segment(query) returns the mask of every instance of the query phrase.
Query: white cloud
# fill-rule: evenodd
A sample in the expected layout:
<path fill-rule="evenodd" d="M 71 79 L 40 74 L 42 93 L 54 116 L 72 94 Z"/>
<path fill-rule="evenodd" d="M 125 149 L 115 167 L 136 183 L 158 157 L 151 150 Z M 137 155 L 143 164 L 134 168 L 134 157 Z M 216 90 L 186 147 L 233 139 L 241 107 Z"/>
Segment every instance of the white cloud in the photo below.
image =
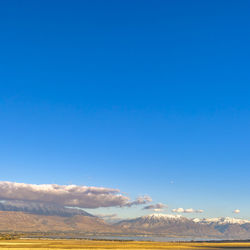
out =
<path fill-rule="evenodd" d="M 143 209 L 148 210 L 152 210 L 156 212 L 158 212 L 163 210 L 168 207 L 166 206 L 168 205 L 165 205 L 161 203 L 157 203 L 157 204 L 145 206 Z"/>
<path fill-rule="evenodd" d="M 184 211 L 184 209 L 182 208 L 175 208 L 177 209 L 172 209 L 172 212 L 183 213 Z"/>
<path fill-rule="evenodd" d="M 196 210 L 196 213 L 203 213 L 205 211 L 203 209 L 200 209 Z"/>
<path fill-rule="evenodd" d="M 239 209 L 235 209 L 233 212 L 233 213 L 238 214 L 240 213 L 240 210 Z"/>
<path fill-rule="evenodd" d="M 152 202 L 152 198 L 149 196 L 146 195 L 144 196 L 137 197 L 135 201 L 129 202 L 124 206 L 126 206 L 130 207 L 134 205 L 141 205 L 146 204 Z"/>
<path fill-rule="evenodd" d="M 184 212 L 185 213 L 194 213 L 196 211 L 192 208 L 187 208 L 189 209 L 185 209 Z"/>
<path fill-rule="evenodd" d="M 177 209 L 172 209 L 172 212 L 179 213 L 202 213 L 205 211 L 201 209 L 196 210 L 192 208 L 185 209 L 183 208 L 175 208 Z"/>
<path fill-rule="evenodd" d="M 119 206 L 121 207 L 126 206 L 132 206 L 134 205 L 145 204 L 153 199 L 147 196 L 143 197 L 139 197 L 134 201 L 130 201 L 129 197 L 122 195 L 118 189 L 107 188 L 103 187 L 94 187 L 71 185 L 44 184 L 40 185 L 34 184 L 17 183 L 13 182 L 6 182 L 2 181 L 0 184 L 0 200 L 13 200 L 32 201 L 45 202 L 68 206 L 86 208 L 110 207 Z"/>

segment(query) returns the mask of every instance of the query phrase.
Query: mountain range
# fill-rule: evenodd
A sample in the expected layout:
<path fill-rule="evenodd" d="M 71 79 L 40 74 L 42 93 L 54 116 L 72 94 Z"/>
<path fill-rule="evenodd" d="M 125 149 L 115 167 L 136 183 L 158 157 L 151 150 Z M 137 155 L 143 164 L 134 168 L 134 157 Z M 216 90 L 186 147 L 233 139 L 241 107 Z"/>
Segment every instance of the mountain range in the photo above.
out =
<path fill-rule="evenodd" d="M 0 201 L 0 231 L 5 232 L 9 231 L 30 232 L 67 232 L 90 233 L 129 234 L 133 235 L 136 234 L 157 235 L 173 237 L 186 237 L 232 239 L 250 239 L 250 221 L 228 217 L 222 218 L 206 218 L 202 219 L 196 218 L 187 218 L 181 215 L 157 214 L 153 214 L 127 220 L 123 220 L 113 224 L 105 222 L 104 220 L 88 213 L 81 209 L 67 207 L 63 207 L 53 204 L 48 204 L 36 202 Z"/>
<path fill-rule="evenodd" d="M 199 218 L 190 219 L 179 215 L 157 214 L 152 214 L 133 219 L 121 221 L 115 224 L 120 228 L 133 231 L 143 231 L 144 233 L 148 233 L 181 237 L 179 236 L 201 237 L 206 238 L 206 237 L 230 239 L 232 238 L 241 239 L 245 239 L 250 238 L 250 221 L 246 220 L 231 218 L 228 217 L 224 218 L 220 218 L 198 219 Z"/>

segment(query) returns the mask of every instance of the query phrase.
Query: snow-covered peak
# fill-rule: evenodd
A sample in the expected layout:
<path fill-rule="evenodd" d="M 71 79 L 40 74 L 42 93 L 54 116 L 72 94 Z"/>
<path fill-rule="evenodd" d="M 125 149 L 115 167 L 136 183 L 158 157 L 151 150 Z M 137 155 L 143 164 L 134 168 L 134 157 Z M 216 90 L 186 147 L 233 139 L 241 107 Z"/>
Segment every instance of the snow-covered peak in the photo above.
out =
<path fill-rule="evenodd" d="M 210 224 L 214 223 L 222 225 L 223 224 L 238 224 L 242 225 L 243 224 L 250 223 L 250 221 L 248 220 L 234 218 L 226 217 L 220 217 L 218 218 L 206 218 L 202 219 L 196 218 L 192 220 L 196 223 L 209 224 Z"/>
<path fill-rule="evenodd" d="M 210 218 L 202 218 L 204 219 L 197 218 L 191 219 L 184 217 L 180 215 L 166 214 L 158 213 L 155 213 L 140 217 L 147 220 L 163 221 L 170 220 L 181 221 L 185 220 L 190 220 L 196 223 L 205 224 L 216 224 L 220 225 L 231 224 L 237 224 L 241 225 L 243 224 L 250 223 L 250 220 L 247 220 L 235 218 L 226 217 Z"/>
<path fill-rule="evenodd" d="M 194 217 L 193 222 L 197 223 L 201 222 L 201 219 L 197 218 L 195 218 Z"/>
<path fill-rule="evenodd" d="M 159 213 L 154 213 L 152 214 L 143 216 L 142 218 L 153 219 L 178 219 L 185 218 L 180 215 L 165 214 Z"/>

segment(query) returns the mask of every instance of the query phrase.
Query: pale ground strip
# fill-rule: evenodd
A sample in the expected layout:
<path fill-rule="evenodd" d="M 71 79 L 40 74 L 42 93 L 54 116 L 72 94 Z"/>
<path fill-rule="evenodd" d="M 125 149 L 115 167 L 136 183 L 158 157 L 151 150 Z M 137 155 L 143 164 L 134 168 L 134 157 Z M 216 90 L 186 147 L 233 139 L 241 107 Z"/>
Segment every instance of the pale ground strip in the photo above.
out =
<path fill-rule="evenodd" d="M 237 242 L 227 243 L 196 243 L 192 242 L 188 243 L 168 242 L 147 242 L 125 241 L 124 242 L 118 241 L 103 241 L 81 240 L 7 240 L 0 240 L 0 249 L 19 250 L 27 250 L 38 249 L 42 250 L 55 249 L 60 250 L 77 249 L 81 250 L 88 249 L 97 250 L 118 249 L 116 250 L 123 249 L 133 250 L 140 249 L 154 250 L 171 249 L 201 249 L 232 248 L 239 248 L 250 249 L 250 243 L 241 243 Z"/>

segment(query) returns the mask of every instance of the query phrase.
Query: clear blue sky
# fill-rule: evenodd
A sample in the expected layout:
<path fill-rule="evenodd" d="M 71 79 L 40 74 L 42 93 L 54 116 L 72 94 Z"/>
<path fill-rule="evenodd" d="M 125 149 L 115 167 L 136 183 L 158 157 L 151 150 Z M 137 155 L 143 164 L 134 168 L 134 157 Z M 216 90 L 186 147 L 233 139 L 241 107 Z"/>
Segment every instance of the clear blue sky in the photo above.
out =
<path fill-rule="evenodd" d="M 47 183 L 89 185 L 118 188 L 133 198 L 139 195 L 148 194 L 157 202 L 168 204 L 170 209 L 178 207 L 204 209 L 204 216 L 233 216 L 232 209 L 241 209 L 240 217 L 249 218 L 250 172 L 250 48 L 250 1 L 225 0 L 213 1 L 187 0 L 145 1 L 44 1 L 1 1 L 0 14 L 0 153 L 1 180 L 29 183 Z M 141 211 L 133 209 L 122 210 L 122 214 L 136 214 Z"/>

